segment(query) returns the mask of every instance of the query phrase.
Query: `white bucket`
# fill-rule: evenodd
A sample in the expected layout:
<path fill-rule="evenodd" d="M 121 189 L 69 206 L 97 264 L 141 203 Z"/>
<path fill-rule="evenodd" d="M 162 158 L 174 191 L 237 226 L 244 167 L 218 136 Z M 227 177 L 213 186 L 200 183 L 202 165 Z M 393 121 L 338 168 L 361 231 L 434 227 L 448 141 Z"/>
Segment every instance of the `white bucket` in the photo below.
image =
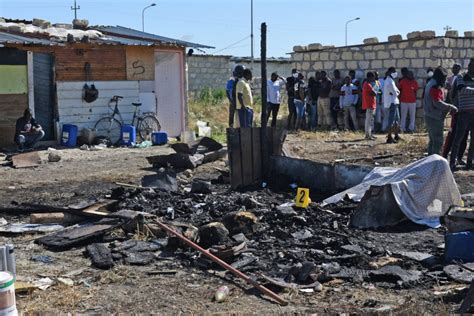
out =
<path fill-rule="evenodd" d="M 189 144 L 191 144 L 196 141 L 195 135 L 194 131 L 183 131 L 181 134 L 181 142 Z"/>
<path fill-rule="evenodd" d="M 16 308 L 15 292 L 14 285 L 15 280 L 13 276 L 10 272 L 2 271 L 0 274 L 0 316 L 15 316 L 19 314 Z"/>

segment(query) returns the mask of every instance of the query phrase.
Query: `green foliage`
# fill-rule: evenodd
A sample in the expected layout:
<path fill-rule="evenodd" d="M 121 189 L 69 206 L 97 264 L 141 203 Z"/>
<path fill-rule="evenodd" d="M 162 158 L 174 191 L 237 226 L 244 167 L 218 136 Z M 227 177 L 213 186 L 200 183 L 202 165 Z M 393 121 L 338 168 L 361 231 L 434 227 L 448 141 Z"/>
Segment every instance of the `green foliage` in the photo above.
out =
<path fill-rule="evenodd" d="M 205 104 L 209 104 L 214 105 L 221 103 L 226 97 L 226 93 L 225 89 L 212 89 L 207 87 L 203 89 L 200 91 L 198 100 L 203 103 Z"/>

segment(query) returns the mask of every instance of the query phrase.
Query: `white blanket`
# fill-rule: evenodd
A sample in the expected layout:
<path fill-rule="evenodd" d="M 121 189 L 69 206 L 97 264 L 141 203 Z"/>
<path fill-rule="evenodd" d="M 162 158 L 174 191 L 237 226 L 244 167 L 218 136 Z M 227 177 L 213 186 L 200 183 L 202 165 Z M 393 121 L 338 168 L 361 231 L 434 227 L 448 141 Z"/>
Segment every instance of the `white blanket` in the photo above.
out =
<path fill-rule="evenodd" d="M 390 183 L 396 201 L 403 213 L 413 222 L 435 228 L 440 226 L 439 218 L 445 214 L 451 205 L 461 205 L 461 196 L 458 187 L 450 170 L 447 160 L 438 155 L 431 155 L 408 165 L 401 169 L 380 167 L 372 170 L 359 185 L 353 187 L 328 198 L 323 201 L 322 205 L 334 204 L 342 200 L 347 196 L 351 200 L 359 203 L 366 191 L 372 186 L 382 186 Z"/>

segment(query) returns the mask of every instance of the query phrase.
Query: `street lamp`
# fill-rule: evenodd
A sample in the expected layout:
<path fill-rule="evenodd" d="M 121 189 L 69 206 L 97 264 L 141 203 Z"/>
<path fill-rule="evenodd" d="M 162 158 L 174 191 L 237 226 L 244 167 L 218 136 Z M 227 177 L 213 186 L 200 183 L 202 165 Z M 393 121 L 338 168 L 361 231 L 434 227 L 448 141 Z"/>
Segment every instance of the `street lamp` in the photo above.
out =
<path fill-rule="evenodd" d="M 357 20 L 360 20 L 360 17 L 356 17 L 356 18 L 350 20 L 346 22 L 345 27 L 345 46 L 349 45 L 348 44 L 347 39 L 347 35 L 348 33 L 347 28 L 349 23 Z"/>
<path fill-rule="evenodd" d="M 152 4 L 146 7 L 142 10 L 142 29 L 143 33 L 145 31 L 144 20 L 144 16 L 145 10 L 151 7 L 156 6 L 156 3 L 152 3 Z"/>

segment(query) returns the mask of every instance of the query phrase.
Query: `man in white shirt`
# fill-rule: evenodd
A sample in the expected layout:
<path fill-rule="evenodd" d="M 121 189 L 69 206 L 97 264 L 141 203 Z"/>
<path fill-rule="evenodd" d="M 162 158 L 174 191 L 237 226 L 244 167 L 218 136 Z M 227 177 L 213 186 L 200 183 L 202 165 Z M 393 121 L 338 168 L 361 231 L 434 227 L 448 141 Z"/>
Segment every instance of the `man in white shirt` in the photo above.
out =
<path fill-rule="evenodd" d="M 270 75 L 271 76 L 270 80 L 267 80 L 267 123 L 270 117 L 270 114 L 272 114 L 272 122 L 271 126 L 276 128 L 277 117 L 280 106 L 281 100 L 281 96 L 280 92 L 282 88 L 286 84 L 286 80 L 275 72 Z"/>
<path fill-rule="evenodd" d="M 357 88 L 351 81 L 351 77 L 348 76 L 344 78 L 344 84 L 341 88 L 340 98 L 339 103 L 343 110 L 344 118 L 345 130 L 349 130 L 350 126 L 350 121 L 351 119 L 354 127 L 354 130 L 358 131 L 358 122 L 357 117 L 356 106 L 358 101 L 358 97 Z"/>
<path fill-rule="evenodd" d="M 398 107 L 400 102 L 399 101 L 398 96 L 400 92 L 395 83 L 394 79 L 399 75 L 394 67 L 390 67 L 386 73 L 383 89 L 383 100 L 384 108 L 389 110 L 388 128 L 387 143 L 396 143 L 400 138 L 398 134 L 399 130 L 400 115 Z M 395 137 L 391 136 L 394 132 Z"/>

